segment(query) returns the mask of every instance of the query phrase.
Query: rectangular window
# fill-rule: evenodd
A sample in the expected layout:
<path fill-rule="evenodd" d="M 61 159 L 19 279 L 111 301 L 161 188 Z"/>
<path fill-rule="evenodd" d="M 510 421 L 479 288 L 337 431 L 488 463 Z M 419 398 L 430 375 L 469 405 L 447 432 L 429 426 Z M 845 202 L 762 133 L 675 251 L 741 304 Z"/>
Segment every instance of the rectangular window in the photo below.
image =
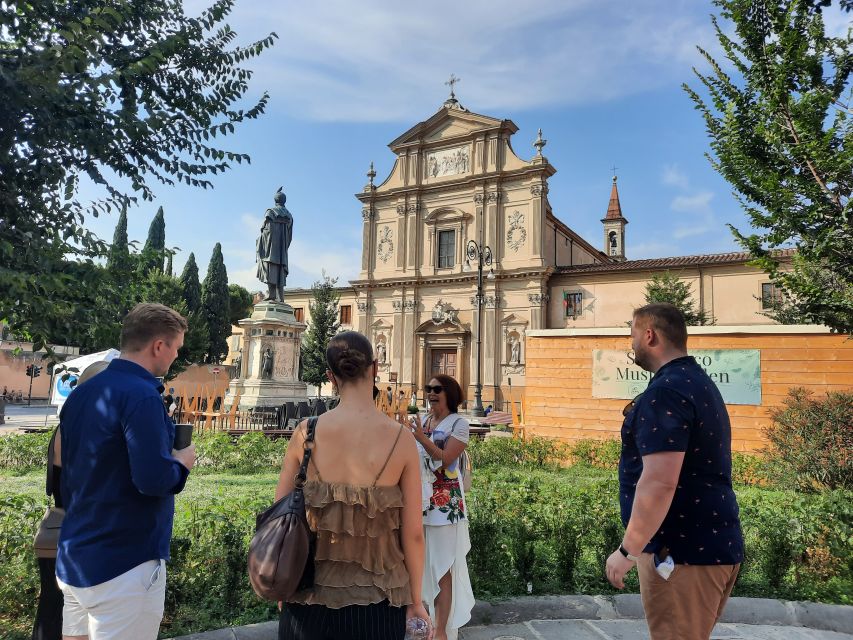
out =
<path fill-rule="evenodd" d="M 565 311 L 565 317 L 574 319 L 582 316 L 583 296 L 582 292 L 567 292 L 563 291 L 563 303 Z"/>
<path fill-rule="evenodd" d="M 294 308 L 294 313 L 296 321 L 300 322 L 304 322 L 304 308 Z"/>
<path fill-rule="evenodd" d="M 455 262 L 455 230 L 444 230 L 438 232 L 438 268 L 450 268 L 454 266 Z"/>
<path fill-rule="evenodd" d="M 762 309 L 769 309 L 773 307 L 774 303 L 777 304 L 781 303 L 783 299 L 783 295 L 782 290 L 772 283 L 763 283 L 762 286 L 761 300 L 762 304 Z"/>
<path fill-rule="evenodd" d="M 340 324 L 345 325 L 352 325 L 351 305 L 342 305 L 340 308 Z"/>

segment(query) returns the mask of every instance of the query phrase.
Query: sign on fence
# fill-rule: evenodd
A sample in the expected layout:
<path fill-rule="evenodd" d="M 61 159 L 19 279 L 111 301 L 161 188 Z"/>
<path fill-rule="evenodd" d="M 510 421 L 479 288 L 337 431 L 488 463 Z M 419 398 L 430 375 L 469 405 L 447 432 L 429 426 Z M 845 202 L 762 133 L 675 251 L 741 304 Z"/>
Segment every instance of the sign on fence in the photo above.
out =
<path fill-rule="evenodd" d="M 761 405 L 760 349 L 722 349 L 717 350 L 689 350 L 690 354 L 716 384 L 726 404 Z M 632 399 L 644 390 L 653 376 L 635 364 L 633 351 L 611 350 L 593 350 L 592 377 L 592 396 L 598 398 L 609 398 Z"/>

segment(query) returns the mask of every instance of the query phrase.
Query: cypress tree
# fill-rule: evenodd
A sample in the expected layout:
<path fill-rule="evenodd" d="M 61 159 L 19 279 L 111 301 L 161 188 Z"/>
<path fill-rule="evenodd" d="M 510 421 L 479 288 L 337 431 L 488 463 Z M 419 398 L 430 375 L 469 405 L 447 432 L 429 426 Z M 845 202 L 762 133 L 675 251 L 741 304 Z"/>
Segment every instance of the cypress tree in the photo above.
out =
<path fill-rule="evenodd" d="M 187 305 L 188 311 L 191 313 L 198 311 L 201 306 L 201 288 L 198 269 L 194 255 L 194 253 L 190 253 L 189 257 L 181 275 L 180 280 L 183 293 L 183 298 Z"/>
<path fill-rule="evenodd" d="M 302 373 L 301 377 L 304 382 L 317 386 L 319 395 L 322 384 L 327 380 L 326 375 L 327 365 L 325 355 L 328 342 L 339 331 L 338 314 L 338 307 L 339 297 L 335 290 L 337 279 L 332 279 L 323 273 L 323 280 L 315 282 L 312 287 L 312 293 L 313 301 L 309 303 L 310 322 L 307 330 L 304 335 L 301 351 L 302 359 Z"/>
<path fill-rule="evenodd" d="M 165 274 L 170 277 L 173 277 L 173 252 L 169 251 L 167 254 L 166 263 Z"/>
<path fill-rule="evenodd" d="M 222 254 L 221 244 L 217 243 L 214 248 L 205 279 L 202 284 L 201 301 L 203 313 L 208 325 L 210 340 L 207 356 L 207 361 L 212 363 L 219 362 L 228 351 L 227 340 L 231 333 L 229 304 L 230 300 L 228 286 L 227 273 Z"/>
<path fill-rule="evenodd" d="M 126 210 L 122 209 L 114 232 L 113 241 L 108 252 L 107 268 L 116 275 L 126 275 L 131 269 L 131 261 L 128 244 L 127 223 L 127 215 Z"/>
<path fill-rule="evenodd" d="M 159 207 L 150 225 L 147 238 L 143 249 L 142 264 L 142 268 L 145 273 L 152 271 L 163 272 L 163 266 L 165 247 L 165 222 L 163 208 Z"/>

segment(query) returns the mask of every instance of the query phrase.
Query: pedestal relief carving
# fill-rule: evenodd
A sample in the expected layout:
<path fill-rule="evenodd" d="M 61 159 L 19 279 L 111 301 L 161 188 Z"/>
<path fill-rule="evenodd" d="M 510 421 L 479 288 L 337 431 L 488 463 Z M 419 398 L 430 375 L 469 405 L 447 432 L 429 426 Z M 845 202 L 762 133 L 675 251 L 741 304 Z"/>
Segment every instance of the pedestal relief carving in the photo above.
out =
<path fill-rule="evenodd" d="M 550 299 L 550 294 L 528 294 L 528 299 L 531 305 L 540 306 L 547 303 Z"/>

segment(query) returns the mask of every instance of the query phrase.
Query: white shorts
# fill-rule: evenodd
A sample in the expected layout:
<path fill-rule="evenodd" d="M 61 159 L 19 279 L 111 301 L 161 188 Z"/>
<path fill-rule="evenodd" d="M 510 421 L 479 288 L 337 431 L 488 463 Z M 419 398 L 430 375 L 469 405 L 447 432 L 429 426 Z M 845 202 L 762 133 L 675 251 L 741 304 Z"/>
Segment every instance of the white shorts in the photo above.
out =
<path fill-rule="evenodd" d="M 73 587 L 56 578 L 64 597 L 62 633 L 68 636 L 88 636 L 90 640 L 116 640 L 121 639 L 156 640 L 164 611 L 166 569 L 164 560 L 152 560 L 141 564 L 106 582 L 90 587 Z"/>

